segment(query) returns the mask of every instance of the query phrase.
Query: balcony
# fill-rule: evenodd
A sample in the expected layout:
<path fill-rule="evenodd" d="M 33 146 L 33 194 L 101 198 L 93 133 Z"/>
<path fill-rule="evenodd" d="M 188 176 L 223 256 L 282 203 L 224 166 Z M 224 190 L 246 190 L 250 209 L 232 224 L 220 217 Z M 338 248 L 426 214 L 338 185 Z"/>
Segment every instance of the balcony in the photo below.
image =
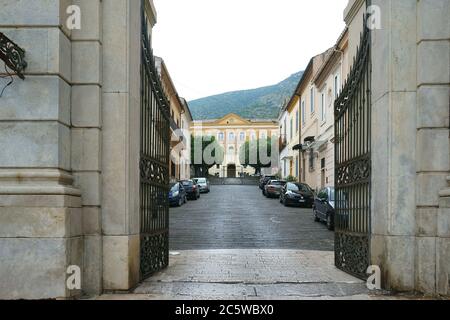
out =
<path fill-rule="evenodd" d="M 284 150 L 287 146 L 287 139 L 286 135 L 280 135 L 279 140 L 279 150 L 280 152 Z"/>
<path fill-rule="evenodd" d="M 180 143 L 186 143 L 187 140 L 184 135 L 182 130 L 172 118 L 170 118 L 171 138 L 171 146 L 174 147 Z"/>

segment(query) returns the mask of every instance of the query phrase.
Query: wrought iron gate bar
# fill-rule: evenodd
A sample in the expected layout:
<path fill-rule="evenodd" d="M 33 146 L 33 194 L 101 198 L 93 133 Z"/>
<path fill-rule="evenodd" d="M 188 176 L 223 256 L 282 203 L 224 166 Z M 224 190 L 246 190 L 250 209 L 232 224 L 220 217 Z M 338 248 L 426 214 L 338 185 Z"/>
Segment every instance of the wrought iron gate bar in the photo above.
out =
<path fill-rule="evenodd" d="M 141 147 L 139 168 L 140 172 L 140 211 L 141 257 L 140 262 L 141 278 L 143 279 L 168 266 L 169 260 L 168 248 L 169 244 L 169 206 L 168 202 L 169 174 L 170 128 L 170 105 L 164 94 L 155 63 L 148 36 L 148 22 L 144 7 L 144 2 L 142 2 L 141 59 Z"/>
<path fill-rule="evenodd" d="M 166 234 L 169 230 L 169 228 L 165 229 L 163 229 L 152 232 L 147 233 L 143 234 L 141 232 L 141 236 L 147 236 L 145 237 L 153 236 L 157 236 Z"/>
<path fill-rule="evenodd" d="M 347 80 L 340 94 L 335 103 L 335 167 L 336 187 L 335 200 L 336 208 L 335 221 L 335 264 L 339 268 L 364 280 L 367 276 L 365 271 L 370 263 L 370 209 L 371 163 L 371 99 L 370 31 L 365 25 L 355 59 Z"/>

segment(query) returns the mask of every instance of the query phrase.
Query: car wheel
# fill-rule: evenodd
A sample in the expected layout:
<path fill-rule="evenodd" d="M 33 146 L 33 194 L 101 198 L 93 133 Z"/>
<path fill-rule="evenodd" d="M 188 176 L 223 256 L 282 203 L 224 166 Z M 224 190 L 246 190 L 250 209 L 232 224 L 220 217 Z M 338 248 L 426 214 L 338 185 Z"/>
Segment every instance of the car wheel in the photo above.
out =
<path fill-rule="evenodd" d="M 286 207 L 288 207 L 288 203 L 285 197 L 283 200 L 283 205 Z"/>
<path fill-rule="evenodd" d="M 313 209 L 314 217 L 314 221 L 316 222 L 320 222 L 320 218 L 319 218 L 315 209 Z"/>
<path fill-rule="evenodd" d="M 333 223 L 332 221 L 331 214 L 328 214 L 327 217 L 326 223 L 328 230 L 333 231 L 334 229 Z"/>
<path fill-rule="evenodd" d="M 282 203 L 283 203 L 282 197 L 280 195 L 279 202 Z"/>

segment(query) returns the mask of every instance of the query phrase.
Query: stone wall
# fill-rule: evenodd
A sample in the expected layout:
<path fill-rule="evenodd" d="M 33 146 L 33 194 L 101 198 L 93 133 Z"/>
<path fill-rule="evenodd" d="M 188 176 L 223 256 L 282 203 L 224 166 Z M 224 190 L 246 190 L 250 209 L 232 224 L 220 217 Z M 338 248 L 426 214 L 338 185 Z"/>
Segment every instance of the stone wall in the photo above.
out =
<path fill-rule="evenodd" d="M 447 177 L 450 171 L 449 150 L 449 121 L 450 45 L 450 26 L 448 18 L 450 11 L 450 0 L 373 0 L 371 4 L 378 5 L 381 9 L 382 29 L 372 31 L 372 101 L 373 105 L 372 136 L 373 171 L 372 186 L 372 261 L 382 267 L 385 288 L 400 291 L 415 291 L 430 294 L 449 294 L 448 283 L 450 261 L 449 256 L 449 238 L 448 199 L 442 191 L 447 185 Z"/>
<path fill-rule="evenodd" d="M 26 51 L 27 70 L 25 82 L 16 78 L 0 100 L 0 232 L 0 256 L 5 257 L 0 265 L 0 298 L 66 298 L 87 294 L 97 294 L 105 290 L 128 290 L 139 282 L 139 223 L 140 43 L 141 11 L 140 0 L 2 0 L 0 15 L 0 30 Z M 82 290 L 68 290 L 66 286 L 66 269 L 73 264 L 82 269 Z M 66 11 L 69 5 L 78 5 L 81 10 L 81 30 L 68 30 L 66 23 L 69 16 Z M 157 20 L 151 0 L 146 5 L 151 27 Z"/>
<path fill-rule="evenodd" d="M 72 133 L 72 171 L 75 177 L 75 184 L 82 192 L 83 231 L 85 248 L 84 253 L 84 264 L 83 289 L 85 293 L 100 293 L 102 289 L 102 248 L 101 201 L 102 179 L 102 99 L 101 94 L 103 83 L 103 70 L 102 59 L 103 55 L 102 34 L 102 0 L 72 0 L 73 4 L 79 6 L 81 10 L 81 30 L 73 30 L 71 39 L 72 43 L 72 97 L 71 101 Z"/>
<path fill-rule="evenodd" d="M 71 144 L 71 84 L 76 74 L 72 67 L 72 51 L 71 32 L 64 27 L 65 11 L 69 1 L 45 1 L 3 0 L 0 13 L 0 30 L 26 51 L 27 68 L 25 82 L 16 78 L 13 84 L 5 90 L 4 96 L 0 100 L 0 209 L 0 255 L 2 259 L 0 266 L 0 298 L 61 298 L 79 295 L 80 291 L 68 291 L 66 287 L 66 270 L 69 265 L 82 266 L 84 247 L 80 190 L 76 187 L 72 173 Z"/>

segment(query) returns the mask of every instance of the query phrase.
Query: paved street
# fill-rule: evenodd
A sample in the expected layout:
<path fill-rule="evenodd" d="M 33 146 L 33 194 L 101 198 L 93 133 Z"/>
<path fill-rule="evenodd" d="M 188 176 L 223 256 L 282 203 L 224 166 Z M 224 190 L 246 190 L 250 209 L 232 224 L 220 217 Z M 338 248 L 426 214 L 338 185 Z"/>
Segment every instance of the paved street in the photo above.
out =
<path fill-rule="evenodd" d="M 238 250 L 207 250 L 183 251 L 172 253 L 170 267 L 144 282 L 133 293 L 144 299 L 234 299 L 240 300 L 263 299 L 308 299 L 312 298 L 333 299 L 349 298 L 354 299 L 369 299 L 370 297 L 363 282 L 336 269 L 333 265 L 333 253 L 325 251 L 253 249 L 242 249 Z"/>
<path fill-rule="evenodd" d="M 148 279 L 137 288 L 132 295 L 122 297 L 128 299 L 236 299 L 240 300 L 259 299 L 371 299 L 363 282 L 341 271 L 334 267 L 333 234 L 323 225 L 313 221 L 311 209 L 287 208 L 281 205 L 277 199 L 265 199 L 257 186 L 226 186 L 212 186 L 211 194 L 204 194 L 199 201 L 192 201 L 180 208 L 173 208 L 170 213 L 171 225 L 171 255 L 169 268 Z"/>
<path fill-rule="evenodd" d="M 212 186 L 211 193 L 202 195 L 198 201 L 191 201 L 179 208 L 171 208 L 170 215 L 170 250 L 236 249 L 294 249 L 332 251 L 334 247 L 334 234 L 326 229 L 325 225 L 314 222 L 311 209 L 294 208 L 282 206 L 277 199 L 268 199 L 262 196 L 260 189 L 256 186 L 225 185 L 227 186 Z"/>

